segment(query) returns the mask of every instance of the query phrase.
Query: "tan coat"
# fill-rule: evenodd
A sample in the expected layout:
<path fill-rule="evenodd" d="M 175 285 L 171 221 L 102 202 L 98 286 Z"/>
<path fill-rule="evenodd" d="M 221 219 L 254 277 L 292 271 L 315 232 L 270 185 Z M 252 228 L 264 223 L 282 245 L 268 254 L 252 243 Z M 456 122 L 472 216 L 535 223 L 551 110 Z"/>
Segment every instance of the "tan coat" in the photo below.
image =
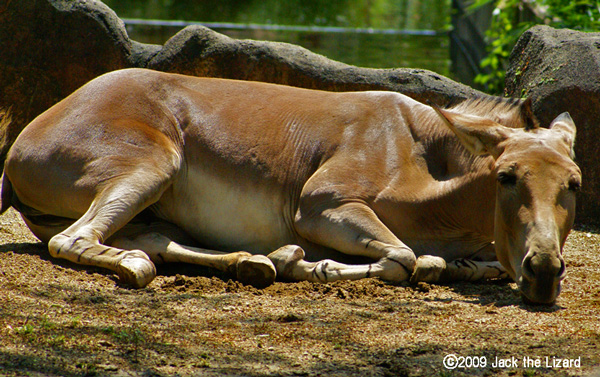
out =
<path fill-rule="evenodd" d="M 2 188 L 2 210 L 11 205 L 20 210 L 33 233 L 49 245 L 51 255 L 116 270 L 124 281 L 140 287 L 149 283 L 155 275 L 154 263 L 183 260 L 234 272 L 241 280 L 263 287 L 279 277 L 325 281 L 376 276 L 389 281 L 490 278 L 509 275 L 517 281 L 526 299 L 547 304 L 555 301 L 564 272 L 562 247 L 573 222 L 575 197 L 573 193 L 580 185 L 580 172 L 571 157 L 576 128 L 568 115 L 561 115 L 548 129 L 538 128 L 527 102 L 492 98 L 464 102 L 448 110 L 439 110 L 392 92 L 331 93 L 262 83 L 190 77 L 132 68 L 98 77 L 35 119 L 21 134 L 8 154 Z"/>

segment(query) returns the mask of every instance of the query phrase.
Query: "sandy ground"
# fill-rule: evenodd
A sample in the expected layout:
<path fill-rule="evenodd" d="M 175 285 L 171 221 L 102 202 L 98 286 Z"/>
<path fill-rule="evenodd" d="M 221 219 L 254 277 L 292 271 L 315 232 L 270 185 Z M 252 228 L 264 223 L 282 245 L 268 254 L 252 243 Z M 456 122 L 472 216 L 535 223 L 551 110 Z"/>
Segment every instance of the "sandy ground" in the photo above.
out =
<path fill-rule="evenodd" d="M 135 290 L 120 286 L 114 274 L 93 268 L 84 268 L 65 261 L 52 260 L 45 247 L 32 236 L 14 212 L 10 210 L 0 218 L 0 375 L 15 376 L 416 376 L 444 376 L 465 375 L 488 376 L 600 376 L 600 236 L 598 229 L 580 226 L 569 238 L 564 252 L 569 274 L 556 306 L 550 308 L 525 306 L 521 302 L 515 284 L 505 280 L 473 284 L 428 285 L 390 285 L 375 279 L 328 284 L 296 283 L 277 283 L 263 290 L 241 285 L 224 275 L 189 266 L 173 265 L 159 268 L 159 276 L 145 289 Z M 463 363 L 453 370 L 444 366 L 454 361 Z"/>

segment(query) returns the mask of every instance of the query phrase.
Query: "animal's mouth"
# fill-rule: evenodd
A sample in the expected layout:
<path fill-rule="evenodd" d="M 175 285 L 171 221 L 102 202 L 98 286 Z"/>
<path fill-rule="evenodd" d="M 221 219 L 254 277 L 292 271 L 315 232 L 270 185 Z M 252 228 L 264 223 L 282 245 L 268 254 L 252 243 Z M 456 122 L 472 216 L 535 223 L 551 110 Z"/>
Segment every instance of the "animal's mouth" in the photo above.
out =
<path fill-rule="evenodd" d="M 551 307 L 555 305 L 556 301 L 556 299 L 553 300 L 548 302 L 541 302 L 533 301 L 522 292 L 521 293 L 521 298 L 524 304 L 532 306 L 540 306 Z"/>
<path fill-rule="evenodd" d="M 551 244 L 547 245 L 534 244 L 534 248 L 526 248 L 526 253 L 519 266 L 516 270 L 517 279 L 515 279 L 517 283 L 522 296 L 523 302 L 530 305 L 543 305 L 550 306 L 554 305 L 561 291 L 561 284 L 566 275 L 566 264 L 562 256 L 562 250 L 557 246 Z"/>
<path fill-rule="evenodd" d="M 556 302 L 561 290 L 561 279 L 554 282 L 546 282 L 538 281 L 532 282 L 522 277 L 518 280 L 518 286 L 520 291 L 522 300 L 526 305 L 547 306 L 553 306 Z"/>

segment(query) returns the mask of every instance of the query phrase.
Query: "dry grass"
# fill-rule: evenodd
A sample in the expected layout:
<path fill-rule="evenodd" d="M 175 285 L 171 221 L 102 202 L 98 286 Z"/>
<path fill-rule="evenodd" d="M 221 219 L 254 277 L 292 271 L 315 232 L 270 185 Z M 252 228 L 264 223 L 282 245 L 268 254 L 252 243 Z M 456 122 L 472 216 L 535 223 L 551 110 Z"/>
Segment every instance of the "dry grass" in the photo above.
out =
<path fill-rule="evenodd" d="M 277 283 L 263 290 L 241 285 L 222 275 L 211 277 L 209 271 L 178 265 L 160 268 L 160 275 L 147 289 L 133 290 L 119 286 L 113 274 L 51 259 L 44 246 L 38 244 L 12 210 L 0 218 L 0 375 L 17 376 L 311 376 L 448 376 L 452 375 L 509 376 L 579 376 L 591 374 L 600 363 L 600 264 L 598 256 L 600 236 L 594 229 L 580 229 L 570 236 L 565 252 L 569 273 L 557 305 L 549 309 L 523 306 L 513 284 L 506 281 L 471 284 L 401 286 L 389 285 L 373 279 L 324 285 L 308 283 Z M 544 357 L 581 358 L 581 368 L 524 368 L 521 360 L 526 356 L 546 362 Z M 488 367 L 450 370 L 443 368 L 443 357 L 450 353 L 462 356 L 486 356 Z M 488 365 L 497 358 L 519 358 L 517 368 L 494 368 Z"/>

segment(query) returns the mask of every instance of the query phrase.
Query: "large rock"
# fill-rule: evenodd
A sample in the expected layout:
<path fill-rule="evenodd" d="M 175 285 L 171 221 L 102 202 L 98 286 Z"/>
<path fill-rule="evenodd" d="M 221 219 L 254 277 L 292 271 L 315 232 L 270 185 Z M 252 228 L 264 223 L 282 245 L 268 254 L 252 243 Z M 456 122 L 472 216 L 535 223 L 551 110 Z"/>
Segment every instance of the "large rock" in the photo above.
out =
<path fill-rule="evenodd" d="M 361 68 L 334 61 L 298 46 L 284 43 L 233 39 L 201 26 L 189 26 L 167 41 L 158 53 L 149 60 L 147 67 L 158 70 L 182 73 L 190 75 L 228 78 L 269 82 L 316 89 L 339 91 L 362 90 L 391 90 L 401 92 L 419 100 L 446 103 L 450 100 L 458 100 L 477 94 L 475 90 L 430 71 L 415 69 L 377 69 Z"/>
<path fill-rule="evenodd" d="M 534 105 L 534 111 L 543 125 L 548 125 L 551 120 L 560 113 L 568 111 L 576 123 L 578 132 L 575 151 L 576 159 L 582 170 L 583 176 L 583 185 L 578 199 L 577 222 L 600 221 L 600 142 L 594 136 L 600 125 L 600 33 L 586 33 L 569 30 L 558 30 L 545 26 L 536 26 L 523 34 L 511 53 L 510 64 L 506 77 L 507 93 L 512 96 L 526 96 L 532 98 Z"/>
<path fill-rule="evenodd" d="M 47 1 L 0 1 L 0 82 L 2 86 L 0 93 L 0 108 L 11 109 L 13 121 L 5 134 L 1 150 L 2 162 L 7 148 L 23 127 L 36 116 L 94 77 L 109 71 L 130 66 L 127 59 L 133 46 L 125 31 L 122 21 L 108 8 L 99 2 L 71 1 Z"/>
<path fill-rule="evenodd" d="M 477 95 L 477 91 L 430 71 L 411 69 L 384 70 L 359 68 L 333 61 L 297 46 L 279 43 L 232 39 L 206 28 L 197 26 L 185 28 L 162 46 L 141 44 L 130 40 L 121 21 L 116 14 L 98 0 L 46 0 L 16 1 L 0 1 L 0 81 L 2 85 L 0 92 L 0 110 L 10 108 L 13 120 L 0 143 L 0 167 L 8 149 L 22 128 L 36 116 L 93 78 L 106 72 L 127 67 L 146 67 L 160 70 L 194 75 L 262 81 L 329 90 L 391 90 L 401 92 L 420 100 L 442 104 Z"/>

